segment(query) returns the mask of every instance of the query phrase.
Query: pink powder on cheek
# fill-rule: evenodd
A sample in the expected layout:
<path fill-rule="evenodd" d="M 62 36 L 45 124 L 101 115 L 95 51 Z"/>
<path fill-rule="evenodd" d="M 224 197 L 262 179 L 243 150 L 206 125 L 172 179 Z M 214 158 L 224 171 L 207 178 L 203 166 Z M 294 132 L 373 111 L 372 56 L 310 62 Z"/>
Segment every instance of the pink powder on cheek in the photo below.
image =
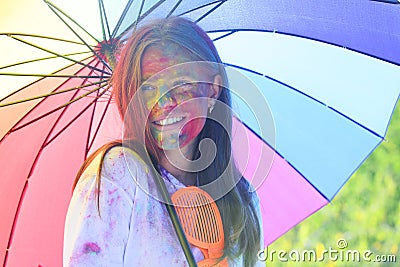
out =
<path fill-rule="evenodd" d="M 160 63 L 166 63 L 170 61 L 170 58 L 166 57 L 161 57 L 158 59 Z"/>
<path fill-rule="evenodd" d="M 183 128 L 181 132 L 181 135 L 185 137 L 181 145 L 181 147 L 183 147 L 197 137 L 203 128 L 205 123 L 206 118 L 196 118 L 198 119 L 194 119 L 187 123 Z"/>

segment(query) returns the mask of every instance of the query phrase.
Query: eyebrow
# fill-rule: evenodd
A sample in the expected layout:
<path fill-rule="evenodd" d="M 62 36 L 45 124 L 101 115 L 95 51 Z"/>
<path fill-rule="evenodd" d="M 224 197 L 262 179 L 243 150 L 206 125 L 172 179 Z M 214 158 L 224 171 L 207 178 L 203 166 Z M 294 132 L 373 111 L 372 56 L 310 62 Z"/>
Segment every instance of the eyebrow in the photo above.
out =
<path fill-rule="evenodd" d="M 174 81 L 172 85 L 175 87 L 175 86 L 187 84 L 192 84 L 195 82 L 185 79 L 182 79 Z"/>

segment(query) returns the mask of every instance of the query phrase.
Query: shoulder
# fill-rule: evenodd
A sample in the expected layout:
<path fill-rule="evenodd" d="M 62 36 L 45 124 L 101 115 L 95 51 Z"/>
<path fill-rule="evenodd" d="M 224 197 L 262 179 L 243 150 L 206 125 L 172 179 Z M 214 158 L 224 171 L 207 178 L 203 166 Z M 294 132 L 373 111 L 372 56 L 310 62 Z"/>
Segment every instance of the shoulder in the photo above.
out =
<path fill-rule="evenodd" d="M 112 181 L 117 181 L 120 177 L 129 176 L 135 176 L 149 172 L 149 167 L 138 153 L 131 149 L 126 147 L 119 146 L 115 146 L 107 151 L 104 155 L 102 166 L 102 172 L 106 177 Z"/>
<path fill-rule="evenodd" d="M 85 170 L 82 175 L 77 186 L 87 183 L 91 180 L 96 179 L 101 165 L 101 175 L 100 180 L 101 188 L 116 187 L 126 192 L 132 200 L 136 192 L 137 182 L 140 179 L 145 179 L 148 175 L 149 171 L 149 167 L 141 157 L 134 150 L 121 146 L 114 146 L 106 151 L 98 153 L 94 159 L 90 163 Z"/>

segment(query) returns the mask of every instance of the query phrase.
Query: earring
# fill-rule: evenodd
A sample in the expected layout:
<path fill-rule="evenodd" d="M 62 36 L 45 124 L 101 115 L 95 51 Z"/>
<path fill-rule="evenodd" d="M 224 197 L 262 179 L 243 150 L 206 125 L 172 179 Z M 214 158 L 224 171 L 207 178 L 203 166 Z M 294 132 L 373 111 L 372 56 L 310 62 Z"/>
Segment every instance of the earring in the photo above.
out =
<path fill-rule="evenodd" d="M 214 109 L 214 105 L 212 104 L 209 108 L 209 112 L 211 115 L 212 110 Z"/>

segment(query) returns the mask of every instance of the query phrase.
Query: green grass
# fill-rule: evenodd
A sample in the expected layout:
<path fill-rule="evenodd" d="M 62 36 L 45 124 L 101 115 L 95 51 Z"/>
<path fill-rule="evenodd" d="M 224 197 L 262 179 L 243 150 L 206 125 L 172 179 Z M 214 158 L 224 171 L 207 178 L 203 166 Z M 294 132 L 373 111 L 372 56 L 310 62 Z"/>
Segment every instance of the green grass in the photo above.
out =
<path fill-rule="evenodd" d="M 298 250 L 301 254 L 303 250 L 315 250 L 317 256 L 324 250 L 334 249 L 340 251 L 336 244 L 339 239 L 346 239 L 348 246 L 341 251 L 358 250 L 361 254 L 368 250 L 372 251 L 371 260 L 375 255 L 394 254 L 397 259 L 397 263 L 367 262 L 337 261 L 330 261 L 326 255 L 324 262 L 296 262 L 292 261 L 284 262 L 279 261 L 276 254 L 273 262 L 267 261 L 267 266 L 400 266 L 400 105 L 395 111 L 385 140 L 370 156 L 354 174 L 330 204 L 298 225 L 268 247 L 269 252 L 283 250 L 288 253 L 292 250 Z"/>

